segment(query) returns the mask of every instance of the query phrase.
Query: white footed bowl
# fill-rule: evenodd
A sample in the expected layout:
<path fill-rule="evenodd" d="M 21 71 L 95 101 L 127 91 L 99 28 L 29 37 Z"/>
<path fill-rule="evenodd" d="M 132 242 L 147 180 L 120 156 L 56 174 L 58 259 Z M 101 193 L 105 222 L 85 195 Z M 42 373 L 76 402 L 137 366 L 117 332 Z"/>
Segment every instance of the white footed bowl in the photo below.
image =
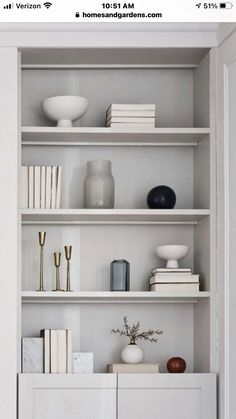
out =
<path fill-rule="evenodd" d="M 166 268 L 178 268 L 179 266 L 178 261 L 186 256 L 190 248 L 186 245 L 164 245 L 162 246 L 158 246 L 156 249 L 156 253 L 159 258 L 167 260 Z"/>
<path fill-rule="evenodd" d="M 80 118 L 84 115 L 88 108 L 88 99 L 80 96 L 54 96 L 56 97 L 51 97 L 44 100 L 41 104 L 43 110 L 45 115 L 50 119 L 57 122 L 57 126 L 62 127 L 72 127 L 72 122 Z"/>

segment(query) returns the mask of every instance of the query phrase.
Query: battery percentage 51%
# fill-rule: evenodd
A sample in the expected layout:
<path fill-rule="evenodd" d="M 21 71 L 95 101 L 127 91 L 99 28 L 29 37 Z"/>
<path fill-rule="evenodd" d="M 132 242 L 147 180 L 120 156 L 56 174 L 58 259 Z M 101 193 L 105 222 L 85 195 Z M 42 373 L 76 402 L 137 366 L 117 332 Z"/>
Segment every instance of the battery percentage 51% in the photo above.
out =
<path fill-rule="evenodd" d="M 195 5 L 198 9 L 202 8 L 203 9 L 209 9 L 213 10 L 220 9 L 231 9 L 233 6 L 234 5 L 230 2 L 226 2 L 222 3 L 218 3 L 220 4 L 214 3 L 198 3 Z"/>

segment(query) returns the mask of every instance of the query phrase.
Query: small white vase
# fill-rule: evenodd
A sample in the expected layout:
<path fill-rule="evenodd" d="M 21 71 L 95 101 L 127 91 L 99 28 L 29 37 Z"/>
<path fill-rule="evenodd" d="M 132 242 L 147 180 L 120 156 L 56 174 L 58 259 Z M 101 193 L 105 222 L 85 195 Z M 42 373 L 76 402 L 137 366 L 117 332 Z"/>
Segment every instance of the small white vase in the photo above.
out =
<path fill-rule="evenodd" d="M 123 362 L 132 364 L 141 363 L 144 357 L 144 354 L 143 349 L 136 344 L 127 344 L 123 349 L 121 353 L 121 358 Z"/>

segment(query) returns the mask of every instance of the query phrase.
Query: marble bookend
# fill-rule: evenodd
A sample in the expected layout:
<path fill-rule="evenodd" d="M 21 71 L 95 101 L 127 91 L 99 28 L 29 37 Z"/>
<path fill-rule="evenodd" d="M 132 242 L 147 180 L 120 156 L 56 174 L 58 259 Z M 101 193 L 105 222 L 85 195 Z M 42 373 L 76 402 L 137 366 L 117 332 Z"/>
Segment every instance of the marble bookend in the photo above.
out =
<path fill-rule="evenodd" d="M 22 372 L 25 373 L 43 373 L 43 338 L 22 338 Z"/>
<path fill-rule="evenodd" d="M 78 374 L 92 374 L 93 372 L 93 353 L 79 352 L 74 352 L 73 355 L 73 373 Z"/>

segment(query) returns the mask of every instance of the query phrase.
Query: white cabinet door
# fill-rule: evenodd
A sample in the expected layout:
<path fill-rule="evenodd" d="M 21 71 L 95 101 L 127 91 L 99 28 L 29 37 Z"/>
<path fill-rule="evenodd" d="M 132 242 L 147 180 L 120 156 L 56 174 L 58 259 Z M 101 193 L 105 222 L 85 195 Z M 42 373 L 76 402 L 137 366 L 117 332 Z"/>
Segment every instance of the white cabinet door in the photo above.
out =
<path fill-rule="evenodd" d="M 85 375 L 61 375 L 57 374 L 53 375 L 24 374 L 19 376 L 19 419 L 116 419 L 116 376 L 112 374 L 108 375 L 104 374 Z"/>
<path fill-rule="evenodd" d="M 118 375 L 118 419 L 193 419 L 216 419 L 216 378 L 215 374 L 166 374 L 153 375 L 143 374 L 127 375 Z"/>

